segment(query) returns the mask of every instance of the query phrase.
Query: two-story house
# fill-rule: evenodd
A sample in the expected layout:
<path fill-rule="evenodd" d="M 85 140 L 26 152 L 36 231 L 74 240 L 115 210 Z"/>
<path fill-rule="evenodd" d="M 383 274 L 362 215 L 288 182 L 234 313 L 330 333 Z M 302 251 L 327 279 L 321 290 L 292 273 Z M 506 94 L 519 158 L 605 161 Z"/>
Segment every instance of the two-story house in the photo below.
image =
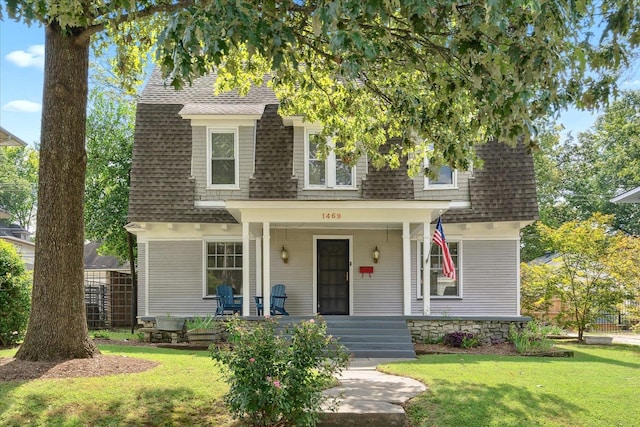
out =
<path fill-rule="evenodd" d="M 520 146 L 514 148 L 492 141 L 477 148 L 485 167 L 470 172 L 443 167 L 435 181 L 421 175 L 409 179 L 406 168 L 374 170 L 363 156 L 352 168 L 331 153 L 325 160 L 316 155 L 318 125 L 305 122 L 302 117 L 280 117 L 276 95 L 267 87 L 253 87 L 245 98 L 232 92 L 213 95 L 214 74 L 197 79 L 192 86 L 179 91 L 165 86 L 156 70 L 142 94 L 138 104 L 131 183 L 128 230 L 137 235 L 139 275 L 138 310 L 139 316 L 204 314 L 216 311 L 215 290 L 220 283 L 232 284 L 235 294 L 243 296 L 243 315 L 256 315 L 254 295 L 267 296 L 274 284 L 286 284 L 286 310 L 293 315 L 404 316 L 519 316 L 520 230 L 538 217 L 532 157 Z M 436 218 L 441 215 L 457 275 L 454 281 L 442 275 L 442 251 L 431 243 Z"/>

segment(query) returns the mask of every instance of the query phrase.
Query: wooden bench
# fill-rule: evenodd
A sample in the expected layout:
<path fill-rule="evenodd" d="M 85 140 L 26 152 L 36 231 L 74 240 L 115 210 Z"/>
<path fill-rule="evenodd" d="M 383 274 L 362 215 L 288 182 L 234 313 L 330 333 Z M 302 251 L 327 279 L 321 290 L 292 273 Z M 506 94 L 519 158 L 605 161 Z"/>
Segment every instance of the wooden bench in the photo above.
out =
<path fill-rule="evenodd" d="M 157 328 L 149 327 L 138 328 L 138 332 L 144 333 L 144 342 L 152 342 L 152 334 L 157 333 L 169 333 L 171 337 L 171 344 L 178 344 L 178 334 L 182 331 L 178 330 L 163 330 Z"/>

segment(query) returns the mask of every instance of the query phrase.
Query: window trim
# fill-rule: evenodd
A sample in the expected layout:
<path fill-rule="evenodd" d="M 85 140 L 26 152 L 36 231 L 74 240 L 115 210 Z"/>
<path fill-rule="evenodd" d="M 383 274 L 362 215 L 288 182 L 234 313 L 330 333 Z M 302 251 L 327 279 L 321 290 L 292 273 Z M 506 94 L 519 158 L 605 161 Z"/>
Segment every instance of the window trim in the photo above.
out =
<path fill-rule="evenodd" d="M 242 244 L 242 236 L 220 236 L 222 237 L 203 239 L 203 281 L 202 294 L 203 299 L 215 299 L 215 294 L 207 294 L 208 286 L 208 270 L 209 272 L 208 261 L 209 254 L 208 251 L 208 243 L 238 243 Z M 244 262 L 243 267 L 238 269 L 239 268 L 234 268 L 234 270 L 242 271 L 244 267 Z"/>
<path fill-rule="evenodd" d="M 458 170 L 452 168 L 452 175 L 451 184 L 445 184 L 431 183 L 429 178 L 425 173 L 424 178 L 424 189 L 435 190 L 458 189 Z M 425 159 L 425 170 L 429 164 L 428 159 Z M 449 165 L 443 165 L 440 167 L 447 166 Z"/>
<path fill-rule="evenodd" d="M 447 243 L 457 243 L 458 247 L 458 251 L 456 267 L 457 281 L 459 290 L 458 295 L 429 295 L 430 299 L 440 300 L 445 299 L 451 300 L 452 299 L 463 299 L 463 285 L 462 266 L 463 240 L 460 238 L 451 238 L 447 237 Z M 422 240 L 416 240 L 416 255 L 417 259 L 416 278 L 416 300 L 423 300 L 424 296 L 422 290 L 422 269 L 423 265 L 421 249 L 423 242 Z M 431 254 L 429 254 L 428 264 L 424 262 L 424 265 L 429 265 L 429 275 L 431 271 Z M 430 239 L 429 239 L 430 246 L 434 242 Z"/>
<path fill-rule="evenodd" d="M 206 135 L 207 142 L 206 157 L 207 167 L 207 189 L 225 189 L 236 190 L 240 189 L 239 180 L 239 127 L 210 126 L 206 126 L 207 136 Z M 212 134 L 216 133 L 225 134 L 230 133 L 234 134 L 234 184 L 212 184 L 212 176 L 213 174 L 211 162 L 212 150 Z"/>
<path fill-rule="evenodd" d="M 304 190 L 356 190 L 356 167 L 355 165 L 351 167 L 351 176 L 352 184 L 347 186 L 343 185 L 336 185 L 336 174 L 337 162 L 335 153 L 332 149 L 324 161 L 325 167 L 325 185 L 315 185 L 309 183 L 309 169 L 310 151 L 309 149 L 310 135 L 314 135 L 319 133 L 320 129 L 312 129 L 306 128 L 304 136 Z M 334 146 L 332 141 L 330 138 L 329 143 L 330 146 Z"/>

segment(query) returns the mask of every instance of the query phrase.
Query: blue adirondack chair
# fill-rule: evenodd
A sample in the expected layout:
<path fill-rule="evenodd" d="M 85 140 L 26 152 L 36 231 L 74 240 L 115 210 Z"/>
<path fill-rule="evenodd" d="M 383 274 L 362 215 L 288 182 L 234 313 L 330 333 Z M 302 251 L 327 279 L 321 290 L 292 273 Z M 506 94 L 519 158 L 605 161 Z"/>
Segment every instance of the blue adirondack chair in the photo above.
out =
<path fill-rule="evenodd" d="M 225 312 L 230 312 L 230 314 L 238 313 L 242 314 L 242 296 L 234 296 L 233 292 L 233 288 L 229 285 L 219 285 L 216 289 L 216 293 L 215 297 L 217 301 L 217 306 L 215 314 L 216 316 L 225 314 Z"/>
<path fill-rule="evenodd" d="M 289 314 L 284 307 L 287 296 L 285 290 L 285 285 L 281 284 L 277 284 L 271 288 L 270 305 L 270 315 L 274 315 L 278 314 L 288 316 Z M 255 297 L 257 312 L 258 316 L 262 315 L 264 310 L 263 297 Z"/>

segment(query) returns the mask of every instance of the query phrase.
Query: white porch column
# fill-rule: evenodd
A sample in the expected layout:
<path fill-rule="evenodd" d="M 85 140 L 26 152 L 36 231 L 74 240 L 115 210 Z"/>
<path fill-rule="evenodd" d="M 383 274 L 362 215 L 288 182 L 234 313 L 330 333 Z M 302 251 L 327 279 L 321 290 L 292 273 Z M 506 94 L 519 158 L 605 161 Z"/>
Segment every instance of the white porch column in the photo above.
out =
<path fill-rule="evenodd" d="M 243 280 L 242 293 L 243 297 L 242 301 L 242 310 L 243 316 L 250 316 L 250 249 L 249 222 L 243 222 L 242 227 L 242 247 L 243 255 L 242 259 L 243 265 Z"/>
<path fill-rule="evenodd" d="M 423 300 L 423 314 L 426 316 L 430 315 L 430 264 L 429 259 L 431 243 L 430 242 L 430 223 L 426 222 L 423 225 L 423 248 L 421 260 L 422 264 L 422 276 L 423 288 L 422 292 Z"/>
<path fill-rule="evenodd" d="M 266 318 L 270 313 L 270 287 L 271 289 L 270 280 L 270 222 L 264 222 L 263 225 L 263 293 L 262 291 L 264 312 L 263 313 Z"/>
<path fill-rule="evenodd" d="M 256 296 L 262 296 L 262 238 L 257 236 L 256 241 L 256 251 L 255 255 L 256 267 L 255 275 L 256 283 Z"/>
<path fill-rule="evenodd" d="M 402 234 L 403 244 L 403 297 L 404 315 L 411 315 L 411 270 L 410 229 L 410 224 L 407 222 L 403 222 L 403 230 Z"/>

